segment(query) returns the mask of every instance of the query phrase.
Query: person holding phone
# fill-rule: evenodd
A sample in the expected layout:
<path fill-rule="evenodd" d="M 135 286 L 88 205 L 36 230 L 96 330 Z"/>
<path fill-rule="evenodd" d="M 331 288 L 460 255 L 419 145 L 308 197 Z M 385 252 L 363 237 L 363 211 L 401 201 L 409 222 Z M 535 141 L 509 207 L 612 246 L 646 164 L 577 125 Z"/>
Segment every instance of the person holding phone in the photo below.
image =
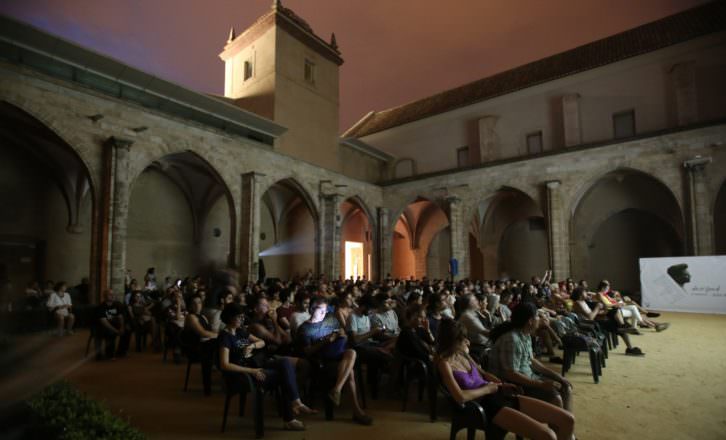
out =
<path fill-rule="evenodd" d="M 297 332 L 301 348 L 308 358 L 317 358 L 325 363 L 337 363 L 337 372 L 335 382 L 328 394 L 329 398 L 336 406 L 340 405 L 341 394 L 344 386 L 350 391 L 353 408 L 353 421 L 363 425 L 372 425 L 373 419 L 364 412 L 358 401 L 354 372 L 354 368 L 357 356 L 355 351 L 347 348 L 347 338 L 344 331 L 340 328 L 339 321 L 333 316 L 326 317 L 327 311 L 327 301 L 324 297 L 318 296 L 312 299 L 310 307 L 311 318 L 300 326 Z"/>

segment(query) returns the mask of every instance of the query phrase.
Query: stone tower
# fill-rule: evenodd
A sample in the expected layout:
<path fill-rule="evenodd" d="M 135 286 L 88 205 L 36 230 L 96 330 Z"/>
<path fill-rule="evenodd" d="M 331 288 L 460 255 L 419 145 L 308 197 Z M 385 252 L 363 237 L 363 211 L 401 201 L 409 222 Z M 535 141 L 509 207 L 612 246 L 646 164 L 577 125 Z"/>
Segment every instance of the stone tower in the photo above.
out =
<path fill-rule="evenodd" d="M 288 128 L 288 132 L 276 141 L 275 150 L 336 171 L 340 169 L 338 148 L 339 102 L 339 67 L 343 62 L 333 34 L 330 42 L 326 42 L 315 34 L 309 24 L 276 0 L 269 12 L 258 19 L 247 29 L 237 36 L 232 28 L 227 42 L 220 56 L 225 63 L 225 97 L 233 99 L 238 106 L 275 121 Z"/>

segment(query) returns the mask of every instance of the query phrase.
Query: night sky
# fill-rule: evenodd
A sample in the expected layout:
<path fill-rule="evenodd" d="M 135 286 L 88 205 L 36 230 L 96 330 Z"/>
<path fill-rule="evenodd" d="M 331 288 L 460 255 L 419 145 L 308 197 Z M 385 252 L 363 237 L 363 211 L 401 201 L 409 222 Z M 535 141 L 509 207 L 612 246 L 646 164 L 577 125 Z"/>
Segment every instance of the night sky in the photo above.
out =
<path fill-rule="evenodd" d="M 635 27 L 704 3 L 700 0 L 453 0 L 447 2 L 428 0 L 282 0 L 283 5 L 290 8 L 309 23 L 317 34 L 327 41 L 334 31 L 345 63 L 341 68 L 341 132 L 369 111 L 390 108 Z M 223 63 L 218 57 L 226 41 L 230 26 L 234 26 L 239 33 L 270 8 L 272 0 L 2 0 L 0 12 L 156 75 L 200 92 L 222 94 L 224 85 Z"/>

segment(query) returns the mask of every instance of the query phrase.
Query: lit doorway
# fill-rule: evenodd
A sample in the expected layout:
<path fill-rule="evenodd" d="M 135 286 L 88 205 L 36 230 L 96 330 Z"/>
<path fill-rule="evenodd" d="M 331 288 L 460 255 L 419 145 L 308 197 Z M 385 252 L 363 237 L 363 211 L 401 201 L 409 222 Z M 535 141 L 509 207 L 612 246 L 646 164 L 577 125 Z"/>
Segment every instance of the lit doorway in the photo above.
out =
<path fill-rule="evenodd" d="M 358 277 L 362 277 L 365 275 L 364 270 L 364 250 L 362 242 L 345 241 L 345 278 L 348 279 L 352 277 L 355 279 Z"/>

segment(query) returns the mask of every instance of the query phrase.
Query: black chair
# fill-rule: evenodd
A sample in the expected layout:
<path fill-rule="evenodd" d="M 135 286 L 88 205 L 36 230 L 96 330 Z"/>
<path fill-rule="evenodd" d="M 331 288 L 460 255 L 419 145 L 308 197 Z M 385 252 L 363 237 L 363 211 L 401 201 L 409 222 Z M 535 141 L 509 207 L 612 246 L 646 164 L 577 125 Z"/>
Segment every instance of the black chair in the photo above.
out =
<path fill-rule="evenodd" d="M 599 378 L 602 374 L 602 366 L 601 362 L 604 362 L 603 352 L 597 342 L 593 339 L 583 335 L 570 334 L 566 335 L 561 338 L 564 346 L 563 354 L 562 375 L 564 377 L 566 373 L 575 362 L 575 358 L 579 352 L 588 352 L 589 354 L 591 369 L 594 382 L 599 384 Z"/>
<path fill-rule="evenodd" d="M 233 397 L 239 395 L 239 410 L 238 415 L 243 418 L 245 411 L 247 393 L 253 395 L 253 417 L 255 429 L 255 438 L 262 438 L 264 435 L 264 389 L 249 375 L 245 373 L 239 373 L 239 381 L 232 379 L 234 377 L 227 374 L 223 375 L 223 385 L 225 393 L 225 401 L 221 432 L 225 432 L 228 413 L 230 402 Z"/>
<path fill-rule="evenodd" d="M 502 440 L 506 437 L 507 432 L 489 421 L 481 405 L 475 401 L 471 401 L 460 404 L 453 398 L 441 380 L 439 388 L 450 403 L 451 409 L 451 421 L 450 440 L 455 440 L 458 432 L 462 429 L 467 429 L 467 440 L 474 440 L 478 429 L 485 432 L 485 438 L 489 440 Z"/>
<path fill-rule="evenodd" d="M 418 381 L 418 401 L 422 403 L 425 390 L 428 394 L 430 419 L 433 423 L 436 418 L 436 381 L 433 372 L 428 364 L 420 359 L 398 354 L 401 359 L 399 376 L 401 384 L 403 388 L 402 395 L 402 411 L 406 412 L 410 386 L 413 381 Z"/>

